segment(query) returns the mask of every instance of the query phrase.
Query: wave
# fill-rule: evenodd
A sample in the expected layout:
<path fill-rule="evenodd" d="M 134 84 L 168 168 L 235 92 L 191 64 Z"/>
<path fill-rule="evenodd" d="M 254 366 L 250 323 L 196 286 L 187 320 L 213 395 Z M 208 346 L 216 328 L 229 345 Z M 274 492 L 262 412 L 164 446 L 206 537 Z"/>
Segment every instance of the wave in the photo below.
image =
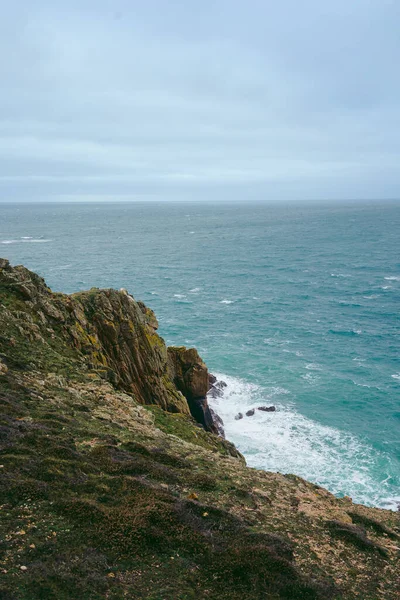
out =
<path fill-rule="evenodd" d="M 400 276 L 388 276 L 383 278 L 386 280 L 389 281 L 400 281 Z"/>
<path fill-rule="evenodd" d="M 196 288 L 190 289 L 189 292 L 192 293 L 197 293 L 201 291 L 201 288 L 197 287 Z"/>
<path fill-rule="evenodd" d="M 176 298 L 180 299 L 185 298 L 186 298 L 186 295 L 184 294 L 174 294 L 173 296 Z"/>
<path fill-rule="evenodd" d="M 222 304 L 231 304 L 235 301 L 231 300 L 229 300 L 225 299 L 219 302 Z"/>
<path fill-rule="evenodd" d="M 400 382 L 400 373 L 395 373 L 397 374 L 392 374 L 391 377 L 396 380 L 399 380 Z"/>
<path fill-rule="evenodd" d="M 337 335 L 347 336 L 351 336 L 360 335 L 362 332 L 362 330 L 337 330 L 331 329 L 330 328 L 329 333 Z"/>
<path fill-rule="evenodd" d="M 393 485 L 389 484 L 390 474 L 384 482 L 379 476 L 384 463 L 384 470 L 390 473 L 391 467 L 390 459 L 350 433 L 332 427 L 326 426 L 299 413 L 291 402 L 281 402 L 291 398 L 289 390 L 275 387 L 262 387 L 235 377 L 217 374 L 217 378 L 228 383 L 222 398 L 209 398 L 210 405 L 222 417 L 227 438 L 233 442 L 244 455 L 249 466 L 270 471 L 285 473 L 293 473 L 324 487 L 338 496 L 349 495 L 354 501 L 369 505 L 396 509 L 398 502 Z M 235 415 L 239 412 L 245 413 L 249 408 L 255 408 L 261 404 L 272 404 L 276 406 L 276 412 L 264 412 L 256 410 L 254 416 L 235 420 Z"/>
<path fill-rule="evenodd" d="M 54 241 L 51 239 L 39 238 L 37 239 L 25 237 L 19 239 L 13 240 L 2 240 L 0 243 L 3 244 L 10 244 L 29 243 L 46 243 Z"/>
<path fill-rule="evenodd" d="M 310 363 L 305 366 L 305 368 L 308 370 L 319 371 L 321 370 L 321 366 L 319 364 L 315 363 Z"/>
<path fill-rule="evenodd" d="M 49 270 L 50 271 L 57 271 L 69 269 L 72 265 L 73 264 L 66 264 L 68 265 L 63 265 L 54 267 L 50 267 Z"/>
<path fill-rule="evenodd" d="M 331 273 L 331 277 L 342 278 L 348 278 L 353 276 L 349 274 L 339 273 Z"/>

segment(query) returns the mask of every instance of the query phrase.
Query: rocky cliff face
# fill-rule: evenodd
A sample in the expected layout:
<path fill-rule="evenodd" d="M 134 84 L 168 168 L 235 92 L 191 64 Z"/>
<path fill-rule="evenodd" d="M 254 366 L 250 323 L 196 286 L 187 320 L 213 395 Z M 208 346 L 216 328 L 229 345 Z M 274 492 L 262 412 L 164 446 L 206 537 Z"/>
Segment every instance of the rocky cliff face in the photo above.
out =
<path fill-rule="evenodd" d="M 39 353 L 41 344 L 43 357 L 52 352 L 52 339 L 62 338 L 69 346 L 82 366 L 110 381 L 117 388 L 130 393 L 141 404 L 155 404 L 168 411 L 191 415 L 207 430 L 217 432 L 205 397 L 208 390 L 208 370 L 195 349 L 177 348 L 167 348 L 162 338 L 156 333 L 158 323 L 153 311 L 124 291 L 92 289 L 88 291 L 71 295 L 53 294 L 40 277 L 23 267 L 12 267 L 3 259 L 0 265 L 0 289 L 9 297 L 14 296 L 16 304 L 23 310 L 7 312 L 4 306 L 2 318 L 11 324 L 14 320 L 17 326 L 31 342 L 35 342 Z"/>
<path fill-rule="evenodd" d="M 208 387 L 208 370 L 194 349 L 167 348 L 156 332 L 157 322 L 152 312 L 124 291 L 94 290 L 69 296 L 52 293 L 41 278 L 22 267 L 11 267 L 6 260 L 0 261 L 0 597 L 5 600 L 147 599 L 298 600 L 398 600 L 399 592 L 400 515 L 353 504 L 350 498 L 337 499 L 325 490 L 294 476 L 247 469 L 242 457 L 231 444 L 199 425 L 193 415 L 210 430 L 204 397 Z"/>

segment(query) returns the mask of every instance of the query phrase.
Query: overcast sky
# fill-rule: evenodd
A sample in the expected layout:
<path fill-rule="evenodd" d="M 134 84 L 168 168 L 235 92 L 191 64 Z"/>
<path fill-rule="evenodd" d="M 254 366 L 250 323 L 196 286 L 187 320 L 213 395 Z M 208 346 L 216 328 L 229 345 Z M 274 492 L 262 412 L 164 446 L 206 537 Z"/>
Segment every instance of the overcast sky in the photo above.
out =
<path fill-rule="evenodd" d="M 400 0 L 104 0 L 90 1 L 18 0 L 2 4 L 0 26 L 0 201 L 36 200 L 258 200 L 379 199 L 400 197 Z"/>

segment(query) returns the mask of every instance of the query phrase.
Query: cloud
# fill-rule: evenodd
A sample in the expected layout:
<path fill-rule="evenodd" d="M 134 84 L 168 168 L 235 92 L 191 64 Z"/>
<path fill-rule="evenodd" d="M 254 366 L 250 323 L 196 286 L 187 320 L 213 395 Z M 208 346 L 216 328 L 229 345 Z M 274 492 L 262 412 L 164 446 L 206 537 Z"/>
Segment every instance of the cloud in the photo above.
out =
<path fill-rule="evenodd" d="M 202 3 L 155 0 L 144 3 L 120 0 L 79 3 L 75 0 L 63 6 L 40 0 L 34 4 L 20 1 L 4 9 L 0 29 L 0 52 L 4 58 L 0 67 L 3 92 L 0 98 L 0 200 L 141 198 L 156 199 L 298 199 L 400 197 L 399 177 L 400 141 L 397 133 L 400 114 L 400 83 L 395 73 L 400 53 L 398 30 L 400 19 L 399 4 L 388 0 L 365 0 L 326 2 L 284 0 L 280 2 L 253 0 L 247 2 L 206 1 Z"/>

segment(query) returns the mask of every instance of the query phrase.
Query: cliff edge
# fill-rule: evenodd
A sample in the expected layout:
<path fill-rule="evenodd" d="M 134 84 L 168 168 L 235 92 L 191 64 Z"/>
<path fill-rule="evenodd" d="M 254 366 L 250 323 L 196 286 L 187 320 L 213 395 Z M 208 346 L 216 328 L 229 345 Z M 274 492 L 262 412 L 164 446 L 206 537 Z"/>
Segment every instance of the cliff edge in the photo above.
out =
<path fill-rule="evenodd" d="M 0 597 L 6 600 L 132 598 L 153 600 L 201 598 L 216 599 L 394 599 L 399 597 L 400 519 L 396 513 L 354 505 L 350 498 L 337 499 L 327 491 L 295 476 L 263 472 L 248 468 L 238 450 L 220 436 L 206 400 L 209 378 L 207 368 L 195 349 L 168 348 L 157 332 L 158 323 L 152 311 L 125 291 L 95 289 L 71 295 L 53 293 L 41 278 L 22 266 L 13 267 L 4 259 L 0 259 L 0 492 L 1 515 L 0 568 Z"/>

